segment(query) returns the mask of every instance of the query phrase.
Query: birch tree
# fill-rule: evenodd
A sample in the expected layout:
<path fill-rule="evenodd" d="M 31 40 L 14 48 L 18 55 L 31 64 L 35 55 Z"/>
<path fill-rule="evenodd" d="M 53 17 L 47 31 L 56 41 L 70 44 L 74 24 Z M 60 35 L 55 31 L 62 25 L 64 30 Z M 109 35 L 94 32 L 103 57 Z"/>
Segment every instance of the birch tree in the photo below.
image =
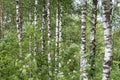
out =
<path fill-rule="evenodd" d="M 48 44 L 47 48 L 48 46 L 48 61 L 49 75 L 49 80 L 51 80 L 52 73 L 51 68 L 52 67 L 51 64 L 51 29 L 50 16 L 50 0 L 47 0 L 47 24 L 48 34 L 47 32 L 48 37 L 48 41 L 46 42 L 48 42 L 47 46 Z"/>
<path fill-rule="evenodd" d="M 20 0 L 16 0 L 16 23 L 17 31 L 18 41 L 20 54 L 20 57 L 22 57 L 22 43 L 21 45 L 22 37 L 22 23 L 21 18 L 20 5 Z"/>
<path fill-rule="evenodd" d="M 87 60 L 86 47 L 86 19 L 87 9 L 86 11 L 87 5 L 87 0 L 82 0 L 81 3 L 81 25 L 82 23 L 81 28 L 81 52 L 80 65 L 80 69 L 81 75 L 80 76 L 80 80 L 88 80 L 87 67 Z"/>
<path fill-rule="evenodd" d="M 38 18 L 37 13 L 38 0 L 35 0 L 34 7 L 34 32 L 35 30 L 34 35 L 34 57 L 36 55 L 37 51 L 37 41 L 36 43 L 37 39 L 36 35 L 37 25 L 37 16 Z M 35 60 L 35 59 L 34 58 L 34 60 Z"/>
<path fill-rule="evenodd" d="M 62 5 L 60 3 L 59 9 L 60 7 L 59 14 L 59 21 L 58 19 L 59 23 L 58 21 L 59 25 L 59 32 L 58 30 L 59 34 L 59 44 L 58 42 L 59 46 L 59 58 L 58 71 L 60 74 L 61 63 L 60 59 L 62 58 L 62 53 L 61 55 L 62 51 L 62 47 L 61 49 L 62 45 L 61 47 L 62 37 Z"/>
<path fill-rule="evenodd" d="M 91 75 L 91 80 L 94 80 L 94 78 L 95 72 L 94 74 L 95 70 L 95 61 L 94 57 L 95 59 L 96 49 L 96 37 L 95 39 L 96 35 L 96 26 L 97 20 L 96 22 L 97 18 L 97 2 L 99 1 L 96 0 L 91 1 L 93 2 L 92 7 L 92 14 L 91 23 L 91 27 L 90 40 L 90 60 L 91 70 L 90 74 L 91 72 L 90 77 Z"/>
<path fill-rule="evenodd" d="M 41 33 L 42 33 L 41 40 L 41 53 L 44 54 L 45 50 L 45 22 L 46 14 L 45 16 L 46 13 L 45 0 L 42 0 L 43 5 L 42 6 L 42 20 Z"/>
<path fill-rule="evenodd" d="M 60 69 L 61 65 L 60 58 L 62 57 L 61 54 L 61 50 L 62 52 L 61 48 L 62 34 L 62 7 L 61 3 L 57 0 L 56 3 L 56 39 L 55 37 L 56 41 L 55 43 L 56 47 L 55 58 L 55 76 L 57 76 L 60 72 Z M 56 77 L 55 77 L 55 79 L 59 79 Z"/>
<path fill-rule="evenodd" d="M 38 0 L 35 0 L 34 3 L 34 23 L 36 29 L 37 21 L 37 12 Z"/>
<path fill-rule="evenodd" d="M 112 31 L 111 33 L 112 29 L 111 31 L 112 27 L 112 14 L 111 16 L 112 10 L 112 0 L 102 0 L 102 5 L 103 17 L 103 21 L 104 35 L 105 50 L 104 60 L 103 65 L 103 73 L 102 80 L 110 80 L 110 76 L 112 64 L 112 59 L 113 55 L 112 48 Z"/>
<path fill-rule="evenodd" d="M 40 29 L 41 31 L 41 35 L 42 33 L 41 38 L 41 43 L 40 41 L 41 45 L 41 55 L 44 56 L 45 56 L 45 27 L 46 19 L 45 21 L 46 17 L 46 1 L 44 0 L 42 0 L 42 24 Z M 42 77 L 42 75 L 44 72 L 43 68 L 44 70 L 43 66 L 44 66 L 42 63 L 41 68 L 41 75 Z M 41 78 L 41 80 L 45 79 L 41 77 Z M 44 57 L 43 58 L 44 60 Z"/>
<path fill-rule="evenodd" d="M 56 0 L 56 28 L 55 32 L 56 30 L 55 41 L 56 41 L 55 44 L 56 48 L 55 53 L 55 80 L 57 80 L 58 68 L 58 59 L 59 49 L 58 51 L 59 46 L 58 41 L 59 43 L 59 22 L 58 9 L 58 0 Z"/>

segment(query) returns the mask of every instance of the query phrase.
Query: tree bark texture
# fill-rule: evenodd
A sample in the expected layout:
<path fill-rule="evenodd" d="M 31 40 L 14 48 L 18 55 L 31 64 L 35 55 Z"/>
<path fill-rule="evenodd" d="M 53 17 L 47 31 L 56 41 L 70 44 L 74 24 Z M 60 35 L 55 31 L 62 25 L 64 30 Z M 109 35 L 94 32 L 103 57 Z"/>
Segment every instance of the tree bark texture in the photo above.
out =
<path fill-rule="evenodd" d="M 111 33 L 112 29 L 112 15 L 111 17 L 112 9 L 112 0 L 102 0 L 102 5 L 103 17 L 103 21 L 104 35 L 105 48 L 105 52 L 103 66 L 103 73 L 102 80 L 110 80 L 110 76 L 112 64 L 112 59 L 113 55 L 112 48 L 112 31 Z"/>
<path fill-rule="evenodd" d="M 16 0 L 16 24 L 17 30 L 18 40 L 20 51 L 20 57 L 22 57 L 22 43 L 21 45 L 22 37 L 22 24 L 21 17 L 20 4 L 20 0 Z"/>
<path fill-rule="evenodd" d="M 82 1 L 81 8 L 81 25 L 82 23 L 81 28 L 81 52 L 80 56 L 81 54 L 80 63 L 80 69 L 81 75 L 80 76 L 80 80 L 88 80 L 87 66 L 87 59 L 86 55 L 87 57 L 86 52 L 86 19 L 87 9 L 86 11 L 87 5 L 87 0 L 82 0 L 81 3 Z"/>

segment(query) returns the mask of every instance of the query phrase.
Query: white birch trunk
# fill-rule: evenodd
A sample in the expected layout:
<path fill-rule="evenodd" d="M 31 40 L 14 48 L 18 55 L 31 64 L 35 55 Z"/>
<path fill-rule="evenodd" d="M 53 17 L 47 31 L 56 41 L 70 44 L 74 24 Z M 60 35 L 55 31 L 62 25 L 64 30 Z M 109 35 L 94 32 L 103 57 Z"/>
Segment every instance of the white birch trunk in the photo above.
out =
<path fill-rule="evenodd" d="M 80 69 L 81 75 L 80 76 L 80 80 L 88 80 L 87 66 L 87 60 L 86 47 L 86 19 L 87 9 L 86 11 L 87 4 L 87 0 L 82 0 L 81 9 L 82 7 L 81 15 L 82 13 L 81 18 L 81 25 L 82 23 L 81 30 L 81 52 L 80 65 Z"/>
<path fill-rule="evenodd" d="M 59 18 L 59 23 L 58 21 L 59 25 L 58 27 L 59 27 L 58 35 L 59 34 L 58 40 L 60 41 L 58 41 L 59 49 L 58 47 L 59 53 L 59 57 L 58 55 L 59 60 L 58 64 L 59 62 L 58 67 L 58 72 L 60 73 L 61 64 L 60 59 L 62 58 L 61 54 L 62 50 L 61 47 L 62 35 L 62 6 L 60 5 Z"/>
<path fill-rule="evenodd" d="M 38 0 L 35 0 L 34 7 L 34 23 L 36 29 L 37 21 L 37 12 Z"/>
<path fill-rule="evenodd" d="M 47 0 L 47 24 L 48 34 L 47 32 L 48 38 L 48 43 L 47 41 L 48 45 L 48 61 L 49 75 L 49 80 L 51 80 L 52 73 L 51 68 L 51 39 L 50 41 L 51 37 L 51 32 L 50 19 L 50 0 Z"/>
<path fill-rule="evenodd" d="M 42 0 L 42 24 L 40 29 L 41 31 L 41 38 L 40 36 L 41 40 L 41 43 L 40 41 L 41 47 L 41 55 L 46 57 L 45 54 L 45 30 L 46 24 L 45 26 L 46 20 L 45 21 L 46 17 L 45 13 L 46 9 L 46 4 L 45 0 Z M 42 78 L 43 76 L 42 75 L 44 72 L 43 67 L 44 69 L 44 65 L 41 65 L 41 74 L 40 72 L 41 75 L 41 80 L 44 80 L 44 78 Z M 44 61 L 44 57 L 42 57 L 43 59 Z"/>
<path fill-rule="evenodd" d="M 45 1 L 43 0 L 42 3 L 43 1 L 42 12 L 42 20 L 41 33 L 42 33 L 41 40 L 41 54 L 44 54 L 45 50 L 45 38 L 44 40 L 45 34 Z"/>
<path fill-rule="evenodd" d="M 20 52 L 20 57 L 22 57 L 22 43 L 21 45 L 22 37 L 22 24 L 21 19 L 20 6 L 20 0 L 16 0 L 16 24 L 18 37 L 19 48 Z"/>
<path fill-rule="evenodd" d="M 37 50 L 37 41 L 36 43 L 37 39 L 36 41 L 37 37 L 36 36 L 37 24 L 37 12 L 38 0 L 35 0 L 34 7 L 34 31 L 35 29 L 34 36 L 34 56 L 36 56 Z M 35 57 L 34 60 L 35 62 Z"/>
<path fill-rule="evenodd" d="M 112 1 L 110 0 L 102 0 L 102 5 L 103 17 L 103 21 L 104 35 L 105 48 L 105 52 L 103 66 L 103 73 L 102 80 L 110 80 L 110 76 L 112 64 L 112 59 L 113 55 L 112 48 L 112 31 L 111 33 L 112 29 L 112 14 L 111 16 L 112 12 Z"/>
<path fill-rule="evenodd" d="M 59 43 L 59 22 L 58 9 L 58 0 L 56 0 L 57 4 L 56 2 L 56 33 L 55 40 L 56 38 L 55 42 L 56 40 L 55 45 L 56 45 L 55 56 L 55 80 L 57 80 L 58 67 L 58 57 L 59 51 L 58 50 L 59 46 L 58 41 Z"/>

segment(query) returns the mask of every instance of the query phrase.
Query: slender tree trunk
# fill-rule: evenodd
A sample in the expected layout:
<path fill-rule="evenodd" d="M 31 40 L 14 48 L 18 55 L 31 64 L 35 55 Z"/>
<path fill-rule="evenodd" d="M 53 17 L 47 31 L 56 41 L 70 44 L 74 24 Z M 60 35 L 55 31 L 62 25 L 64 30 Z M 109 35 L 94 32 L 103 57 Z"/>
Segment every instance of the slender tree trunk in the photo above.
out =
<path fill-rule="evenodd" d="M 61 60 L 60 60 L 62 57 L 62 53 L 61 55 L 62 51 L 61 45 L 62 37 L 62 5 L 60 5 L 59 8 L 60 8 L 59 13 L 59 17 L 58 21 L 60 22 L 58 22 L 59 24 L 58 28 L 59 27 L 58 35 L 59 33 L 58 37 L 59 35 L 58 40 L 58 44 L 59 48 L 58 46 L 59 53 L 58 58 L 58 73 L 60 73 L 61 64 Z M 60 79 L 59 78 L 59 80 L 60 80 Z"/>
<path fill-rule="evenodd" d="M 45 32 L 46 26 L 46 1 L 44 0 L 42 0 L 42 19 L 41 32 L 41 53 L 43 62 L 45 59 L 46 61 L 46 56 L 45 51 L 46 53 L 45 49 L 46 45 L 45 35 L 46 36 Z M 41 66 L 41 80 L 44 80 L 43 76 L 44 74 L 44 66 L 47 66 L 43 64 L 48 64 L 45 62 L 39 66 Z"/>
<path fill-rule="evenodd" d="M 59 20 L 59 45 L 60 43 L 59 47 L 61 47 L 62 35 L 62 7 L 60 5 L 60 11 L 59 15 L 60 13 Z M 61 52 L 61 51 L 60 50 L 60 52 Z"/>
<path fill-rule="evenodd" d="M 90 77 L 91 75 L 91 80 L 94 80 L 95 72 L 94 74 L 95 70 L 95 61 L 96 47 L 96 43 L 95 45 L 96 41 L 96 37 L 95 39 L 96 34 L 96 30 L 97 16 L 97 3 L 98 1 L 97 0 L 93 0 L 92 11 L 92 16 L 91 21 L 92 19 L 91 24 L 92 27 L 91 28 L 90 41 L 90 61 L 91 69 L 90 74 L 91 72 Z"/>
<path fill-rule="evenodd" d="M 36 29 L 37 21 L 37 12 L 38 0 L 35 0 L 34 9 L 34 23 Z"/>
<path fill-rule="evenodd" d="M 47 0 L 47 24 L 48 34 L 47 32 L 48 38 L 48 45 L 47 43 L 48 47 L 47 45 L 48 49 L 48 61 L 49 75 L 49 80 L 51 80 L 52 75 L 52 71 L 51 66 L 52 68 L 51 61 L 51 39 L 50 41 L 51 37 L 51 31 L 50 18 L 50 0 Z"/>
<path fill-rule="evenodd" d="M 31 6 L 32 8 L 32 2 L 29 0 L 29 11 L 28 9 L 29 13 L 28 20 L 32 26 L 33 19 L 32 18 L 32 11 Z"/>
<path fill-rule="evenodd" d="M 22 4 L 20 3 L 21 0 L 16 0 L 16 27 L 17 27 L 18 46 L 19 45 L 19 63 L 23 59 L 23 55 L 22 55 L 22 21 L 21 21 L 21 10 L 20 10 L 20 4 Z M 23 72 L 22 71 L 23 71 L 23 67 L 22 67 L 22 70 L 20 70 L 20 74 L 19 77 L 20 79 L 23 79 L 22 75 L 23 76 Z M 25 64 L 26 65 L 26 64 Z M 23 66 L 24 66 L 24 65 Z"/>
<path fill-rule="evenodd" d="M 45 11 L 46 13 L 45 0 L 41 1 L 43 2 L 42 11 L 42 21 L 41 34 L 42 32 L 41 41 L 41 53 L 44 54 L 45 52 L 45 20 L 46 16 L 45 13 L 46 15 Z"/>
<path fill-rule="evenodd" d="M 112 32 L 111 33 L 112 29 L 112 15 L 111 17 L 112 9 L 112 0 L 102 0 L 102 5 L 103 17 L 103 21 L 104 35 L 105 48 L 105 52 L 103 66 L 103 73 L 102 80 L 110 80 L 110 76 L 112 64 L 112 59 L 113 55 L 112 48 L 112 34 L 111 36 Z"/>
<path fill-rule="evenodd" d="M 20 57 L 22 57 L 22 43 L 21 45 L 22 37 L 22 23 L 21 18 L 20 5 L 20 0 L 16 0 L 16 24 L 18 37 L 19 49 L 20 53 Z"/>
<path fill-rule="evenodd" d="M 61 55 L 61 50 L 62 52 L 61 48 L 62 34 L 62 6 L 58 4 L 60 4 L 58 0 L 56 2 L 56 41 L 55 46 L 56 44 L 55 57 L 55 80 L 57 80 L 61 79 L 56 76 L 59 75 L 60 71 L 61 64 L 60 60 L 62 56 Z"/>
<path fill-rule="evenodd" d="M 56 38 L 55 46 L 56 44 L 55 57 L 55 80 L 57 80 L 58 68 L 58 61 L 59 49 L 58 51 L 59 47 L 59 21 L 58 8 L 58 0 L 56 0 L 56 35 L 55 40 Z"/>
<path fill-rule="evenodd" d="M 34 9 L 34 32 L 35 30 L 34 35 L 34 58 L 37 52 L 37 39 L 36 35 L 37 27 L 37 16 L 38 18 L 37 13 L 38 0 L 35 0 Z M 35 58 L 34 59 L 35 61 Z"/>
<path fill-rule="evenodd" d="M 80 66 L 81 75 L 80 76 L 80 80 L 88 80 L 87 66 L 87 59 L 86 55 L 87 57 L 86 50 L 86 16 L 87 12 L 86 14 L 87 10 L 86 11 L 87 4 L 87 0 L 82 0 L 81 8 L 82 8 L 81 14 L 82 12 L 81 19 L 81 24 L 82 22 L 81 31 L 81 53 Z"/>
<path fill-rule="evenodd" d="M 2 37 L 0 38 L 4 39 L 6 32 L 5 33 L 5 28 L 4 15 L 4 0 L 2 0 L 1 5 L 1 29 Z"/>

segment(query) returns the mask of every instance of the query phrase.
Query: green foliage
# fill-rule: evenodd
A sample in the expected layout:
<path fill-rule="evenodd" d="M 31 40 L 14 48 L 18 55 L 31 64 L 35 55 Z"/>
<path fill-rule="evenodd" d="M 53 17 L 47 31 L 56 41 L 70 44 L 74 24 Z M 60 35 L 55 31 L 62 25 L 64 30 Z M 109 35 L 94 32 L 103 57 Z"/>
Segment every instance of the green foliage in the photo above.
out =
<path fill-rule="evenodd" d="M 10 32 L 9 33 L 7 36 L 8 37 L 3 40 L 5 41 L 1 41 L 0 46 L 0 78 L 5 79 L 3 78 L 8 79 L 16 75 L 17 73 L 17 66 L 15 66 L 15 59 L 17 58 L 18 50 L 17 38 L 15 36 L 17 35 Z"/>
<path fill-rule="evenodd" d="M 48 50 L 46 47 L 45 54 L 41 54 L 41 37 L 44 33 L 41 33 L 42 17 L 41 18 L 42 12 L 42 5 L 42 0 L 37 0 L 40 1 L 38 7 L 38 21 L 36 26 L 33 25 L 34 7 L 34 0 L 21 0 L 21 8 L 23 28 L 22 31 L 22 55 L 22 59 L 20 58 L 18 41 L 16 28 L 15 17 L 15 0 L 3 0 L 4 2 L 4 12 L 6 16 L 5 22 L 6 21 L 5 27 L 6 25 L 6 36 L 5 38 L 0 40 L 0 80 L 38 80 L 42 79 L 44 80 L 48 80 L 49 77 L 48 72 L 49 71 L 48 66 L 48 62 L 47 55 Z M 55 49 L 56 51 L 55 42 L 55 25 L 56 19 L 55 15 L 56 7 L 56 0 L 51 1 L 51 39 L 49 39 L 51 42 L 51 54 L 52 62 L 51 60 L 52 70 L 52 78 L 56 77 L 60 79 L 61 80 L 79 80 L 80 72 L 80 29 L 81 25 L 80 20 L 80 7 L 75 8 L 74 3 L 75 5 L 74 0 L 59 0 L 59 4 L 62 5 L 63 9 L 62 26 L 62 38 L 61 45 L 60 49 L 62 50 L 60 55 L 59 62 L 61 63 L 60 72 L 55 76 L 54 74 L 55 64 Z M 113 59 L 113 63 L 111 75 L 111 80 L 119 80 L 120 78 L 120 49 L 119 51 L 120 45 L 120 32 L 118 16 L 119 16 L 119 8 L 116 6 L 114 10 L 113 19 L 113 49 L 113 55 L 114 53 Z M 95 65 L 96 63 L 95 70 L 95 80 L 101 80 L 102 76 L 102 68 L 104 52 L 104 41 L 102 23 L 101 21 L 98 21 L 96 31 L 96 46 Z M 90 32 L 91 22 L 90 24 L 91 18 L 91 13 L 90 15 L 91 7 L 89 3 L 88 7 L 87 28 L 86 40 L 87 39 L 86 44 L 87 42 L 87 54 L 88 64 L 89 64 L 90 48 L 89 39 L 90 41 Z M 48 40 L 47 35 L 47 29 L 45 25 L 45 34 L 46 46 Z M 37 45 L 37 54 L 34 54 L 34 47 L 35 47 L 34 43 L 38 44 Z M 31 12 L 32 16 L 32 22 L 29 21 L 29 12 Z M 89 65 L 88 65 L 88 73 L 91 73 Z M 1 30 L 0 32 L 0 37 L 1 35 Z M 36 35 L 36 39 L 35 37 L 34 35 Z M 97 13 L 100 14 L 100 12 Z"/>
<path fill-rule="evenodd" d="M 79 46 L 76 44 L 74 43 L 70 45 L 71 46 L 67 48 L 64 52 L 62 56 L 63 56 L 62 59 L 61 63 L 62 61 L 62 66 L 61 71 L 64 73 L 61 75 L 65 76 L 60 80 L 72 80 L 77 79 L 75 80 L 79 79 Z"/>

